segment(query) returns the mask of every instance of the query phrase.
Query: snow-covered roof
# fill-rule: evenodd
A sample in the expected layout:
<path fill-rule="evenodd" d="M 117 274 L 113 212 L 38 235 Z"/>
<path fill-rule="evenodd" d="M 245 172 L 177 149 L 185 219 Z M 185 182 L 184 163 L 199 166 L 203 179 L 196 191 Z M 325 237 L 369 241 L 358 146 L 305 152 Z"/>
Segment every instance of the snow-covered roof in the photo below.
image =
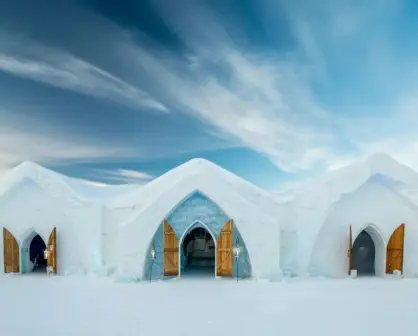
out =
<path fill-rule="evenodd" d="M 104 203 L 110 211 L 120 209 L 131 209 L 123 222 L 128 222 L 137 216 L 165 193 L 175 189 L 179 185 L 189 185 L 188 193 L 205 183 L 200 180 L 206 179 L 220 190 L 233 190 L 239 199 L 261 210 L 268 216 L 280 219 L 282 228 L 298 228 L 304 230 L 321 224 L 330 208 L 345 194 L 352 193 L 367 181 L 370 177 L 378 174 L 399 182 L 395 191 L 414 204 L 418 205 L 418 173 L 388 156 L 381 154 L 376 154 L 335 171 L 327 174 L 323 177 L 311 182 L 299 184 L 298 188 L 284 192 L 278 200 L 273 194 L 260 188 L 205 159 L 193 159 L 173 169 L 154 180 L 143 186 L 132 185 L 102 186 L 89 185 L 83 181 L 68 177 L 31 162 L 25 162 L 3 175 L 0 181 L 0 196 L 15 186 L 24 178 L 28 178 L 32 180 L 53 197 L 73 201 L 87 202 L 96 201 Z M 192 176 L 196 176 L 196 181 L 192 186 Z"/>
<path fill-rule="evenodd" d="M 418 173 L 412 169 L 398 162 L 394 159 L 384 154 L 374 154 L 337 170 L 328 173 L 322 177 L 314 180 L 303 183 L 298 183 L 295 188 L 288 190 L 286 199 L 290 200 L 299 205 L 319 208 L 327 207 L 338 200 L 344 194 L 353 192 L 369 179 L 371 176 L 379 174 L 390 178 L 396 181 L 402 182 L 410 188 L 418 190 Z M 280 200 L 284 195 L 279 195 Z"/>
<path fill-rule="evenodd" d="M 85 202 L 92 201 L 98 201 L 128 192 L 139 187 L 136 185 L 127 185 L 105 186 L 94 185 L 82 180 L 66 176 L 30 161 L 26 161 L 7 172 L 0 177 L 0 197 L 19 184 L 19 182 L 25 179 L 30 179 L 49 194 L 54 197 L 66 199 L 70 198 Z"/>
<path fill-rule="evenodd" d="M 109 208 L 114 208 L 135 207 L 138 213 L 169 190 L 180 183 L 190 185 L 189 192 L 191 192 L 201 184 L 203 179 L 210 181 L 210 184 L 215 185 L 222 190 L 230 189 L 235 191 L 240 199 L 244 199 L 253 205 L 262 209 L 267 213 L 273 216 L 277 216 L 278 203 L 271 194 L 234 174 L 207 160 L 203 159 L 193 159 L 173 169 L 147 184 L 142 187 L 109 200 L 106 204 Z M 198 176 L 197 181 L 193 186 L 191 182 L 193 176 Z"/>

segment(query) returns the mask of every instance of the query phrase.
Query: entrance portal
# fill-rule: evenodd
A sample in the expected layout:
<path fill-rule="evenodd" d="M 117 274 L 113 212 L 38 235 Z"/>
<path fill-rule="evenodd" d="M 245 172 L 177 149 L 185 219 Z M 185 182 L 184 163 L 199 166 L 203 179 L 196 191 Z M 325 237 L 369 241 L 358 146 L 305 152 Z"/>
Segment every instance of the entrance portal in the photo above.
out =
<path fill-rule="evenodd" d="M 46 272 L 47 266 L 47 261 L 44 257 L 44 253 L 47 247 L 43 239 L 39 234 L 32 230 L 26 237 L 23 241 L 20 248 L 21 266 L 21 273 L 37 272 Z"/>
<path fill-rule="evenodd" d="M 370 276 L 376 274 L 375 265 L 375 259 L 376 255 L 375 246 L 374 242 L 371 236 L 364 230 L 357 236 L 354 242 L 352 249 L 352 269 L 357 270 L 357 275 Z"/>
<path fill-rule="evenodd" d="M 35 272 L 46 272 L 47 262 L 47 261 L 44 257 L 44 252 L 46 249 L 46 245 L 43 240 L 39 235 L 36 235 L 32 240 L 30 243 L 29 248 L 29 259 L 31 262 L 33 266 L 32 271 Z"/>
<path fill-rule="evenodd" d="M 214 276 L 216 263 L 215 259 L 216 253 L 216 246 L 212 236 L 205 228 L 197 227 L 192 230 L 184 237 L 181 248 L 182 258 L 181 262 L 182 274 L 190 274 Z"/>

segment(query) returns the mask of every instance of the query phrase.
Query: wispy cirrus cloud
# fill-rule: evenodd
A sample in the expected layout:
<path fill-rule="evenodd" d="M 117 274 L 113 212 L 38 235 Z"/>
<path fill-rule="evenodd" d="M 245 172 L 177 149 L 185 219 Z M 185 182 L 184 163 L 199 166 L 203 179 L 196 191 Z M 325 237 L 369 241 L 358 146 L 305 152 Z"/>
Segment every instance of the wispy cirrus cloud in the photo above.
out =
<path fill-rule="evenodd" d="M 81 137 L 68 126 L 51 122 L 38 120 L 35 115 L 26 115 L 21 117 L 14 111 L 5 111 L 0 109 L 0 118 L 6 122 L 0 123 L 0 170 L 6 171 L 25 161 L 33 161 L 41 164 L 50 165 L 70 164 L 119 160 L 125 160 L 136 155 L 142 155 L 137 148 L 129 147 L 113 139 L 102 139 L 98 141 L 93 138 Z"/>
<path fill-rule="evenodd" d="M 136 82 L 141 91 L 150 90 L 155 101 L 201 120 L 210 126 L 209 132 L 262 153 L 283 170 L 291 171 L 310 168 L 330 152 L 326 147 L 332 139 L 333 134 L 321 132 L 323 122 L 332 122 L 317 102 L 305 80 L 299 75 L 298 63 L 291 59 L 283 59 L 275 52 L 254 52 L 247 46 L 236 43 L 242 36 L 231 33 L 225 26 L 225 22 L 204 6 L 183 0 L 185 11 L 179 11 L 177 7 L 165 2 L 157 1 L 153 3 L 167 24 L 187 48 L 187 52 L 164 49 L 159 43 L 146 38 L 134 40 L 131 34 L 114 23 L 80 8 L 74 10 L 83 12 L 78 17 L 88 20 L 90 26 L 96 26 L 94 39 L 106 45 L 105 49 L 110 51 L 108 64 L 120 73 L 124 65 L 129 64 L 129 77 L 142 80 Z M 43 47 L 28 49 L 31 56 L 41 49 L 43 67 L 31 63 L 27 64 L 16 57 L 5 63 L 17 74 L 22 73 L 35 79 L 49 81 L 56 76 L 62 76 L 62 85 L 72 85 L 71 76 L 79 68 L 100 70 L 95 93 L 90 94 L 100 94 L 108 91 L 101 89 L 110 75 L 92 64 L 67 67 L 68 54 L 64 56 L 55 50 L 51 54 Z M 91 86 L 86 87 L 76 83 L 72 88 L 89 91 Z M 26 55 L 27 46 L 20 43 L 16 49 L 24 48 L 24 53 L 14 53 Z M 80 60 L 73 61 L 68 64 L 79 64 Z"/>
<path fill-rule="evenodd" d="M 245 145 L 265 155 L 281 169 L 292 172 L 320 167 L 327 169 L 343 165 L 354 158 L 371 153 L 371 149 L 392 155 L 415 142 L 414 128 L 418 125 L 416 118 L 411 129 L 411 117 L 416 114 L 416 108 L 411 107 L 405 110 L 403 101 L 399 102 L 399 97 L 405 96 L 405 89 L 418 86 L 405 69 L 412 70 L 417 62 L 399 54 L 397 41 L 391 34 L 404 5 L 391 0 L 346 5 L 329 1 L 314 5 L 308 1 L 274 2 L 265 0 L 259 3 L 271 17 L 284 10 L 288 16 L 291 30 L 296 40 L 296 48 L 290 51 L 278 52 L 271 49 L 254 49 L 246 42 L 245 27 L 234 26 L 234 21 L 192 1 L 182 1 L 182 11 L 161 1 L 153 2 L 167 23 L 187 47 L 188 52 L 182 67 L 174 68 L 162 57 L 154 57 L 143 50 L 137 51 L 142 66 L 152 71 L 157 80 L 163 78 L 167 84 L 165 93 L 186 111 L 216 126 L 221 130 L 237 138 Z M 388 137 L 396 138 L 390 151 L 386 144 Z M 170 87 L 181 88 L 180 92 L 171 92 Z M 404 155 L 402 162 L 414 161 Z M 271 31 L 276 27 L 270 26 L 264 27 Z M 349 84 L 341 85 L 341 79 Z M 366 28 L 370 34 L 364 34 Z"/>
<path fill-rule="evenodd" d="M 135 109 L 144 108 L 166 112 L 168 111 L 166 107 L 146 92 L 126 82 L 104 70 L 94 65 L 74 56 L 67 52 L 43 45 L 40 45 L 31 39 L 1 31 L 2 37 L 0 41 L 0 70 L 8 73 L 63 89 L 74 91 L 82 94 L 89 95 L 104 99 L 108 99 Z"/>
<path fill-rule="evenodd" d="M 106 183 L 91 180 L 78 178 L 75 178 L 75 180 L 80 181 L 85 184 L 90 186 L 97 187 L 108 187 L 111 185 Z"/>
<path fill-rule="evenodd" d="M 108 144 L 105 146 L 99 143 L 90 142 L 85 139 L 79 140 L 76 136 L 64 138 L 60 135 L 51 133 L 46 134 L 32 133 L 28 131 L 19 132 L 14 130 L 13 133 L 0 133 L 0 168 L 6 170 L 11 168 L 22 162 L 27 160 L 49 165 L 52 164 L 60 164 L 108 161 L 111 160 L 121 160 L 129 158 L 138 153 L 132 148 L 127 148 L 119 144 L 114 145 Z"/>
<path fill-rule="evenodd" d="M 144 184 L 150 181 L 156 177 L 146 172 L 136 170 L 124 169 L 98 169 L 94 172 L 96 172 L 98 177 L 103 180 L 114 183 L 135 184 Z"/>
<path fill-rule="evenodd" d="M 252 148 L 268 157 L 283 170 L 291 171 L 310 168 L 318 162 L 328 150 L 327 148 L 334 135 L 321 130 L 334 122 L 316 101 L 306 81 L 298 74 L 297 64 L 287 60 L 281 60 L 279 54 L 254 52 L 233 42 L 241 37 L 230 35 L 217 17 L 206 8 L 191 2 L 183 1 L 185 10 L 180 11 L 164 2 L 154 2 L 167 23 L 187 47 L 188 53 L 183 57 L 165 53 L 160 55 L 133 45 L 125 46 L 124 56 L 136 58 L 136 63 L 148 71 L 161 88 L 166 100 L 177 106 L 184 112 L 201 119 L 237 139 L 245 146 Z"/>
<path fill-rule="evenodd" d="M 276 49 L 268 46 L 254 47 L 246 35 L 245 26 L 238 18 L 210 10 L 210 3 L 180 0 L 174 4 L 166 1 L 157 0 L 152 2 L 169 29 L 184 47 L 181 51 L 169 48 L 136 31 L 130 31 L 81 7 L 72 7 L 78 25 L 90 27 L 83 31 L 83 47 L 91 57 L 88 62 L 70 52 L 34 43 L 7 42 L 0 55 L 0 70 L 85 94 L 111 99 L 132 106 L 146 107 L 163 111 L 167 109 L 199 119 L 210 126 L 209 132 L 255 150 L 269 158 L 280 169 L 293 172 L 340 166 L 354 158 L 372 150 L 389 151 L 385 141 L 388 137 L 397 138 L 390 151 L 395 152 L 414 144 L 417 139 L 413 132 L 416 120 L 409 122 L 416 111 L 415 107 L 405 108 L 405 88 L 409 86 L 410 98 L 418 86 L 413 77 L 416 62 L 394 52 L 396 44 L 388 32 L 402 5 L 392 0 L 366 2 L 348 5 L 330 0 L 315 4 L 306 0 L 288 1 L 257 0 L 259 18 L 271 40 L 282 38 L 280 28 L 274 25 L 279 12 L 287 17 L 289 34 L 292 38 L 291 46 Z M 96 151 L 106 153 L 97 156 L 115 155 L 103 143 Z M 94 61 L 99 58 L 97 50 L 106 50 L 105 62 Z M 125 148 L 127 155 L 138 155 Z M 376 104 L 384 100 L 384 108 Z M 405 78 L 406 69 L 411 71 Z"/>

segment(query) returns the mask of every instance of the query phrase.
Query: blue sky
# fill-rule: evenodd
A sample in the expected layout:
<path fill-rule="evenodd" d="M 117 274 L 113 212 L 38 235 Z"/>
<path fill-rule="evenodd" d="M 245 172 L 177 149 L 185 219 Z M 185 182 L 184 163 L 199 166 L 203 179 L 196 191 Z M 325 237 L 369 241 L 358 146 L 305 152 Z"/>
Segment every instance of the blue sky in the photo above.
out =
<path fill-rule="evenodd" d="M 71 176 L 106 183 L 145 182 L 194 157 L 206 158 L 267 189 L 277 189 L 287 182 L 313 177 L 375 152 L 383 152 L 414 168 L 418 168 L 417 104 L 418 74 L 417 30 L 418 4 L 412 1 L 376 0 L 357 1 L 253 0 L 225 0 L 199 1 L 185 0 L 121 1 L 117 2 L 101 0 L 45 1 L 14 0 L 6 2 L 0 11 L 0 173 L 26 160 L 31 160 Z"/>

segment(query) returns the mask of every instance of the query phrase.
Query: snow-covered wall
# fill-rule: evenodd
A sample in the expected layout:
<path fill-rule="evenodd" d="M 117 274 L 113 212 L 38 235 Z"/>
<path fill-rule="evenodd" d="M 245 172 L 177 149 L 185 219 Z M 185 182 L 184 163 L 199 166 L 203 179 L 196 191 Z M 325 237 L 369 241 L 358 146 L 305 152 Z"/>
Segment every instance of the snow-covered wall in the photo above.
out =
<path fill-rule="evenodd" d="M 392 190 L 390 185 L 385 184 L 376 175 L 354 192 L 345 196 L 333 206 L 319 233 L 316 238 L 314 247 L 311 254 L 309 269 L 311 275 L 315 275 L 339 277 L 347 276 L 348 268 L 349 230 L 350 223 L 352 227 L 353 242 L 359 233 L 365 229 L 371 235 L 376 247 L 376 273 L 380 275 L 384 273 L 386 261 L 386 246 L 393 232 L 400 225 L 405 223 L 404 262 L 404 276 L 418 276 L 418 218 L 418 209 L 407 200 Z"/>
<path fill-rule="evenodd" d="M 104 269 L 107 274 L 111 275 L 117 270 L 118 266 L 118 248 L 119 224 L 131 216 L 132 216 L 134 210 L 134 206 L 115 208 L 108 208 L 105 203 L 103 206 L 102 225 L 102 246 L 104 265 Z"/>
<path fill-rule="evenodd" d="M 296 231 L 292 230 L 281 230 L 280 237 L 280 268 L 284 276 L 298 276 L 298 235 Z"/>
<path fill-rule="evenodd" d="M 102 212 L 100 204 L 83 202 L 73 199 L 71 203 L 65 202 L 58 196 L 52 197 L 30 179 L 26 178 L 0 197 L 0 227 L 5 227 L 11 232 L 21 247 L 27 237 L 35 232 L 40 235 L 46 244 L 53 228 L 57 227 L 57 263 L 58 273 L 65 274 L 74 272 L 95 271 L 102 267 L 102 253 L 101 232 Z M 1 252 L 0 263 L 4 263 L 4 256 Z M 3 239 L 0 239 L 0 247 L 3 251 Z"/>

